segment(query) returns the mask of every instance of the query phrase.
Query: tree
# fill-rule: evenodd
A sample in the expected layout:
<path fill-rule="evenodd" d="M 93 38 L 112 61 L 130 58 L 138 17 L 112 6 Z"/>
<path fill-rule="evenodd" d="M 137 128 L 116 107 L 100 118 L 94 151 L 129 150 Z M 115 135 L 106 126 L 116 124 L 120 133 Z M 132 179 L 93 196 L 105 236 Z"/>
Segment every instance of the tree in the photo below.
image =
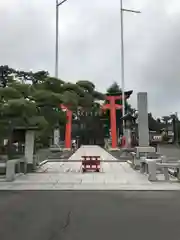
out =
<path fill-rule="evenodd" d="M 75 84 L 51 77 L 47 71 L 29 72 L 21 71 L 10 68 L 7 66 L 0 66 L 0 81 L 1 85 L 0 90 L 0 106 L 1 112 L 0 127 L 0 131 L 4 132 L 1 136 L 3 139 L 5 133 L 5 126 L 13 128 L 17 126 L 38 126 L 41 130 L 43 137 L 47 132 L 47 136 L 51 135 L 53 128 L 58 124 L 65 124 L 66 120 L 66 115 L 61 109 L 60 104 L 63 104 L 67 106 L 72 110 L 76 112 L 79 107 L 83 108 L 89 111 L 96 105 L 95 100 L 98 99 L 103 99 L 103 94 L 96 91 L 93 83 L 89 81 L 79 81 Z"/>
<path fill-rule="evenodd" d="M 152 113 L 148 113 L 148 117 L 149 129 L 151 131 L 155 131 L 160 132 L 160 131 L 163 127 L 163 123 L 161 123 L 160 119 L 157 119 L 157 120 L 153 118 Z"/>

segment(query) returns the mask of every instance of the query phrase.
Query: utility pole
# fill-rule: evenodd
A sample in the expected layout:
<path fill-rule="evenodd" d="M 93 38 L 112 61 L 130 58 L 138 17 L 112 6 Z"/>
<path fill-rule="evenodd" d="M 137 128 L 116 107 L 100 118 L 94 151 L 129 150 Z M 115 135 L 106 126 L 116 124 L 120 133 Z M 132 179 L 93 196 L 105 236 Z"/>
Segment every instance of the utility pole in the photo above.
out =
<path fill-rule="evenodd" d="M 57 78 L 59 77 L 58 73 L 59 61 L 59 8 L 63 3 L 67 1 L 68 0 L 64 0 L 60 2 L 58 1 L 60 0 L 56 0 L 56 37 L 55 52 L 55 77 Z"/>
<path fill-rule="evenodd" d="M 178 118 L 178 114 L 176 111 L 175 116 L 175 127 L 176 135 L 175 133 L 176 137 L 176 142 L 177 146 L 179 142 L 179 137 L 178 124 L 179 126 L 178 122 L 179 122 Z"/>
<path fill-rule="evenodd" d="M 67 1 L 68 0 L 63 0 L 59 2 L 59 0 L 56 0 L 56 32 L 55 49 L 55 76 L 58 80 L 59 74 L 58 75 L 59 62 L 59 8 L 63 3 Z M 54 138 L 53 140 L 55 145 L 59 145 L 60 136 L 59 123 L 54 130 L 54 134 L 53 138 Z"/>
<path fill-rule="evenodd" d="M 137 14 L 141 13 L 140 11 L 130 10 L 132 9 L 127 9 L 123 8 L 123 0 L 120 0 L 120 11 L 121 15 L 120 13 L 121 19 L 121 80 L 122 96 L 122 117 L 126 116 L 125 115 L 125 84 L 124 67 L 124 18 L 123 14 L 124 12 L 137 13 Z M 123 135 L 125 131 L 125 122 L 123 119 Z"/>

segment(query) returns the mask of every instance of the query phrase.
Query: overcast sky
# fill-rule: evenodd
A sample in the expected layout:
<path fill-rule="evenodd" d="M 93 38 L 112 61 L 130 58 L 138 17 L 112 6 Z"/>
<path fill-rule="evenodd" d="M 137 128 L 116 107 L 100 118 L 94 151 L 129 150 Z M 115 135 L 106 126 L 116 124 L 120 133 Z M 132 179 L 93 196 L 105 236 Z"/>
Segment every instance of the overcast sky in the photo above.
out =
<path fill-rule="evenodd" d="M 142 11 L 142 14 L 138 14 L 124 13 L 125 62 L 125 86 L 127 90 L 133 89 L 134 93 L 131 99 L 133 106 L 136 107 L 136 93 L 139 91 L 147 91 L 148 95 L 149 109 L 155 116 L 166 115 L 176 111 L 180 114 L 180 96 L 179 92 L 180 82 L 180 0 L 124 0 L 124 8 L 136 9 Z M 98 90 L 103 91 L 114 81 L 121 82 L 120 53 L 120 0 L 69 0 L 60 7 L 60 40 L 59 38 L 60 47 L 59 74 L 61 79 L 68 81 L 87 80 L 93 81 L 96 85 Z M 40 70 L 47 70 L 54 76 L 55 22 L 55 0 L 0 0 L 0 66 L 5 64 L 18 69 L 31 70 L 35 71 Z"/>

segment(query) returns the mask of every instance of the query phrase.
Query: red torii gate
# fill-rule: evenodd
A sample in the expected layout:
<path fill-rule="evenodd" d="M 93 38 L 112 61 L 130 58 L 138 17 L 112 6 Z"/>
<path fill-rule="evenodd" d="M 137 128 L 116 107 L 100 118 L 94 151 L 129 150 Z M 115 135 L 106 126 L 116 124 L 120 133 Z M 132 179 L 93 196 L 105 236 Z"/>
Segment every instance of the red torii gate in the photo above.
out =
<path fill-rule="evenodd" d="M 105 110 L 110 110 L 110 118 L 111 130 L 112 144 L 112 148 L 117 148 L 117 136 L 116 119 L 116 110 L 118 109 L 122 109 L 122 105 L 116 104 L 115 101 L 118 100 L 122 99 L 122 96 L 106 96 L 106 100 L 107 100 L 110 102 L 102 106 L 102 109 Z"/>
<path fill-rule="evenodd" d="M 116 118 L 116 110 L 118 109 L 122 109 L 122 105 L 118 104 L 115 103 L 116 100 L 120 100 L 122 99 L 122 95 L 118 96 L 106 96 L 106 100 L 107 100 L 110 102 L 102 106 L 102 110 L 110 110 L 110 118 L 111 130 L 112 144 L 112 148 L 117 148 L 117 137 Z M 71 149 L 71 140 L 72 124 L 72 120 L 73 112 L 70 110 L 65 106 L 62 104 L 60 105 L 61 109 L 66 109 L 66 118 L 67 118 L 65 134 L 65 148 L 70 149 Z M 132 91 L 125 93 L 125 99 L 126 99 L 131 95 Z"/>

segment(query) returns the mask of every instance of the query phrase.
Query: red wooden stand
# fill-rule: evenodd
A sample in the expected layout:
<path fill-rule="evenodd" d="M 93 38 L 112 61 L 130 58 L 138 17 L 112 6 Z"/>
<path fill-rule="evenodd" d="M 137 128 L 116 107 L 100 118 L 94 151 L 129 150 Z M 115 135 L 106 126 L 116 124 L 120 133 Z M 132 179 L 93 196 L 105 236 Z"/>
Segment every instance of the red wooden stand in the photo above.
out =
<path fill-rule="evenodd" d="M 100 156 L 84 156 L 80 157 L 82 158 L 82 170 L 83 172 L 90 171 L 90 170 L 93 171 L 99 172 L 100 170 Z"/>

